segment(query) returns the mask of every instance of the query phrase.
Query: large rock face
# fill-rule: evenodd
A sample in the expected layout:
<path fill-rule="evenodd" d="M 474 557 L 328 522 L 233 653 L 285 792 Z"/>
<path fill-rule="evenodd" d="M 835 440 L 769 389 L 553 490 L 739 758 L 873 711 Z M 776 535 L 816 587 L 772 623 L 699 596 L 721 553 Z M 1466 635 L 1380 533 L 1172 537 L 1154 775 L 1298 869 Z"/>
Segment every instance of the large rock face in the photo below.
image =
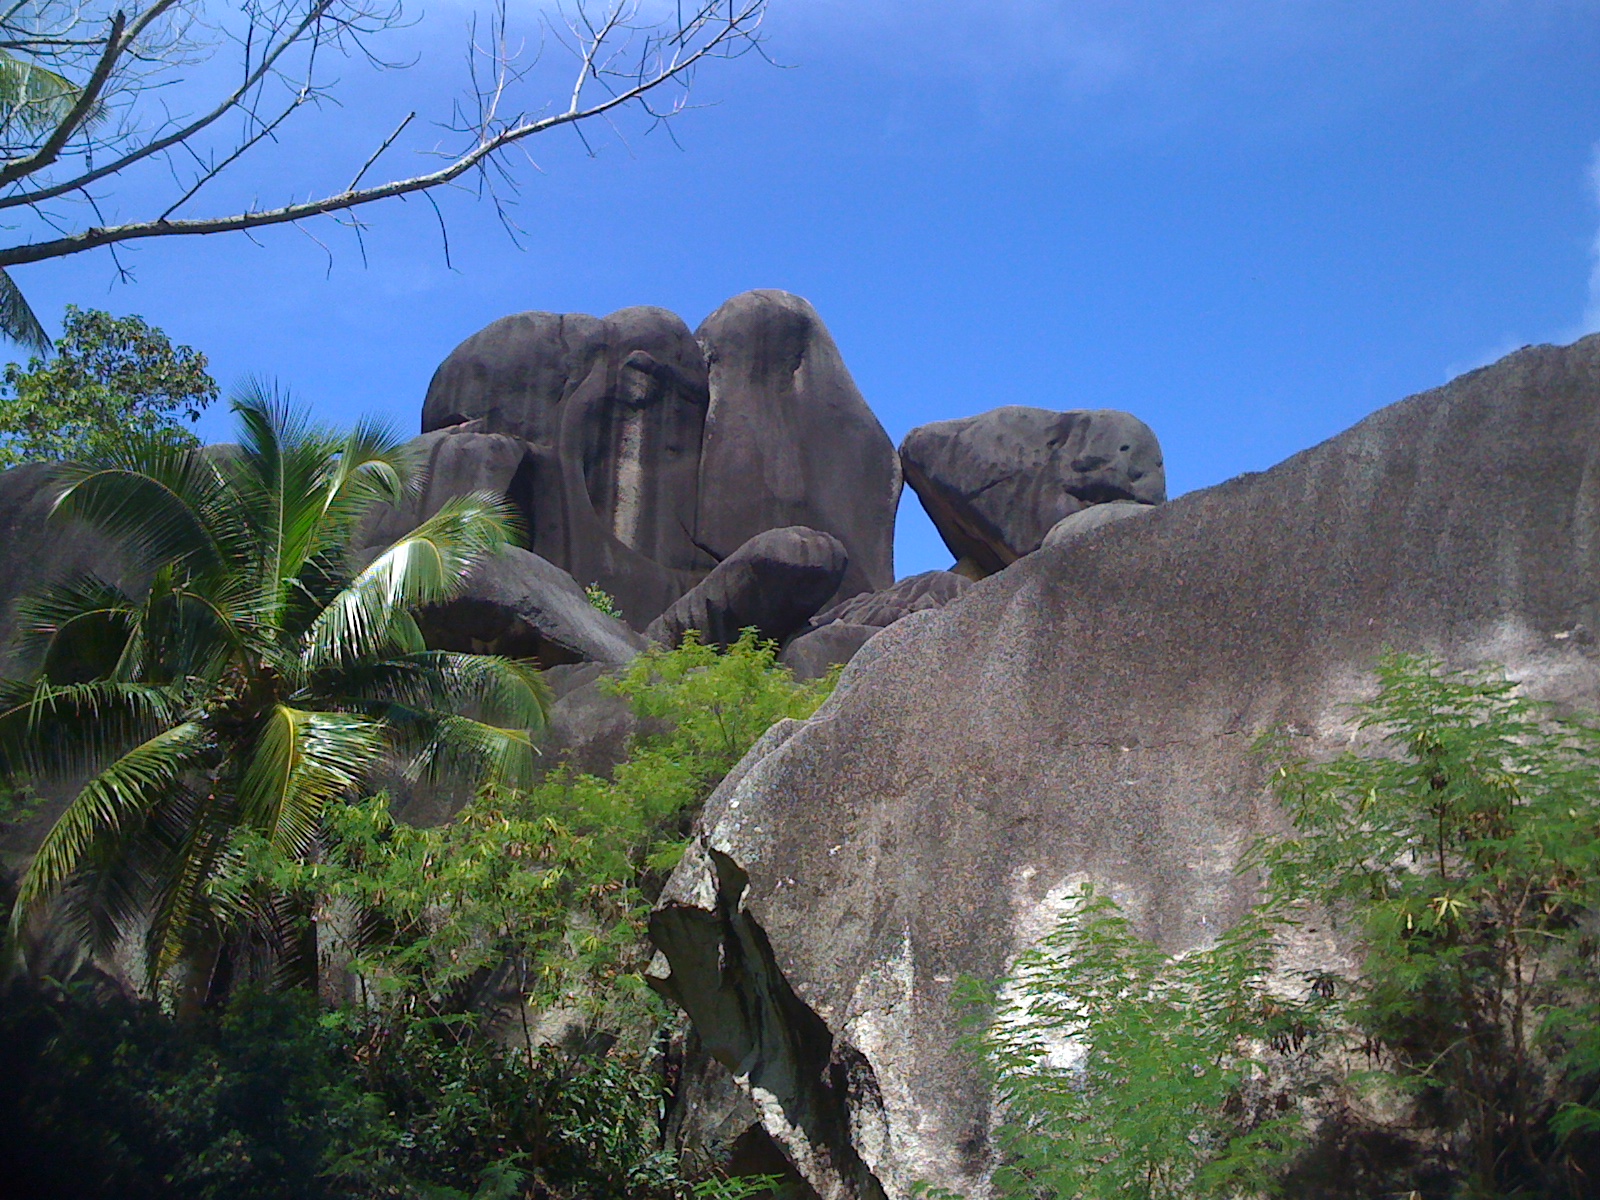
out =
<path fill-rule="evenodd" d="M 1151 429 L 1134 416 L 1113 410 L 1055 411 L 1010 405 L 968 418 L 933 423 L 911 430 L 899 450 L 906 478 L 959 563 L 980 574 L 994 573 L 1037 548 L 1054 524 L 1087 506 L 1125 499 L 1155 505 L 1165 500 L 1165 476 L 1161 449 Z"/>
<path fill-rule="evenodd" d="M 1025 559 L 941 609 L 909 616 L 873 638 L 850 665 L 835 696 L 813 720 L 776 727 L 721 788 L 704 813 L 701 838 L 673 877 L 653 921 L 662 988 L 685 1005 L 707 1046 L 750 1090 L 765 1125 L 823 1197 L 908 1196 L 917 1179 L 981 1196 L 990 1159 L 988 1093 L 955 1043 L 952 983 L 965 973 L 994 979 L 1018 950 L 1048 929 L 1070 890 L 1090 880 L 1128 908 L 1141 928 L 1171 951 L 1206 943 L 1250 901 L 1248 884 L 1233 872 L 1241 848 L 1278 820 L 1252 740 L 1269 727 L 1288 727 L 1309 755 L 1329 754 L 1349 743 L 1351 702 L 1370 693 L 1374 661 L 1385 646 L 1428 651 L 1459 665 L 1499 662 L 1538 695 L 1595 708 L 1600 696 L 1600 336 L 1567 348 L 1537 347 L 1380 412 L 1349 431 L 1262 474 L 1245 476 Z"/>
<path fill-rule="evenodd" d="M 484 419 L 479 419 L 424 434 L 409 443 L 421 480 L 415 494 L 399 507 L 379 503 L 363 518 L 353 538 L 355 550 L 386 546 L 415 529 L 420 522 L 437 513 L 447 500 L 473 491 L 489 491 L 507 496 L 521 511 L 531 508 L 532 460 L 527 443 L 512 435 L 483 433 Z"/>
<path fill-rule="evenodd" d="M 519 466 L 513 496 L 529 524 L 530 549 L 585 583 L 600 582 L 635 626 L 648 623 L 716 563 L 694 544 L 701 445 L 708 397 L 705 362 L 698 345 L 680 318 L 662 308 L 627 308 L 604 318 L 533 313 L 501 319 L 460 345 L 436 372 L 424 405 L 423 433 L 466 423 L 485 434 L 510 436 L 526 445 L 526 463 Z"/>
<path fill-rule="evenodd" d="M 536 660 L 543 668 L 578 663 L 624 664 L 644 648 L 644 639 L 623 623 L 597 610 L 572 576 L 530 552 L 512 546 L 475 568 L 462 594 L 450 602 L 424 609 L 419 621 L 430 647 L 466 653 L 488 653 Z"/>
<path fill-rule="evenodd" d="M 667 647 L 679 645 L 687 631 L 698 630 L 706 643 L 727 647 L 737 640 L 744 628 L 755 628 L 763 638 L 781 642 L 795 632 L 836 592 L 847 569 L 849 559 L 842 543 L 834 535 L 802 527 L 790 527 L 757 533 L 650 625 L 647 635 Z"/>
<path fill-rule="evenodd" d="M 464 489 L 455 482 L 494 474 L 528 521 L 531 550 L 585 582 L 601 584 L 635 628 L 642 629 L 755 534 L 799 524 L 831 534 L 844 543 L 851 565 L 833 599 L 892 583 L 892 537 L 901 476 L 893 447 L 862 399 L 824 326 L 806 301 L 780 292 L 752 292 L 732 299 L 707 320 L 696 339 L 678 317 L 660 308 L 630 308 L 605 318 L 530 312 L 499 320 L 461 344 L 435 373 L 423 410 L 424 451 L 437 466 L 421 511 Z M 523 448 L 506 470 L 500 445 L 477 444 L 495 460 L 476 472 L 459 457 L 469 446 L 451 435 L 498 438 Z"/>
<path fill-rule="evenodd" d="M 51 582 L 91 574 L 131 590 L 144 584 L 132 558 L 119 545 L 87 527 L 49 521 L 60 488 L 53 481 L 53 470 L 50 464 L 30 463 L 0 472 L 0 673 L 9 673 L 21 665 L 12 661 L 16 601 Z"/>
<path fill-rule="evenodd" d="M 697 332 L 708 362 L 711 400 L 700 472 L 698 541 L 724 557 L 755 533 L 786 526 L 804 526 L 834 534 L 844 545 L 850 564 L 836 596 L 840 599 L 893 584 L 893 531 L 902 478 L 894 447 L 856 387 L 830 334 L 808 301 L 781 291 L 757 290 L 734 297 L 707 318 Z"/>

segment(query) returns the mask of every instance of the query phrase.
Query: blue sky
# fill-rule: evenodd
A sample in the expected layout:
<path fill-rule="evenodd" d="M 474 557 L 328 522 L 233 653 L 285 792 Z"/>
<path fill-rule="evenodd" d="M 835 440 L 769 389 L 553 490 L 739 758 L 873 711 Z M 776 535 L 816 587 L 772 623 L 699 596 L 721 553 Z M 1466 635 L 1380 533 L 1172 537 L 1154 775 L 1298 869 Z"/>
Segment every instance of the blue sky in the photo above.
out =
<path fill-rule="evenodd" d="M 417 201 L 367 210 L 366 262 L 346 231 L 313 227 L 333 256 L 295 230 L 143 246 L 125 256 L 136 281 L 120 284 L 104 253 L 16 269 L 15 277 L 53 327 L 65 302 L 139 314 L 207 352 L 224 387 L 251 373 L 275 376 L 332 422 L 378 411 L 413 429 L 431 371 L 458 341 L 499 315 L 527 309 L 604 313 L 629 304 L 663 304 L 695 324 L 726 297 L 751 287 L 781 287 L 809 297 L 829 324 L 868 400 L 896 442 L 914 425 L 1007 404 L 1126 408 L 1149 422 L 1163 441 L 1173 495 L 1273 464 L 1386 404 L 1533 341 L 1567 341 L 1600 325 L 1596 151 L 1600 130 L 1600 0 L 1387 2 L 1096 0 L 772 0 L 768 48 L 781 70 L 753 58 L 705 71 L 674 142 L 631 121 L 594 139 L 594 158 L 566 133 L 535 145 L 520 197 L 523 250 L 513 247 L 487 205 L 446 197 L 452 264 L 446 267 L 432 210 Z M 466 0 L 448 0 L 397 39 L 421 59 L 405 73 L 347 72 L 341 109 L 307 126 L 305 139 L 233 183 L 233 194 L 272 198 L 315 181 L 344 183 L 365 142 L 411 106 L 438 113 L 460 82 Z M 948 565 L 949 557 L 908 492 L 897 541 L 900 574 Z M 220 412 L 205 432 L 227 435 Z"/>

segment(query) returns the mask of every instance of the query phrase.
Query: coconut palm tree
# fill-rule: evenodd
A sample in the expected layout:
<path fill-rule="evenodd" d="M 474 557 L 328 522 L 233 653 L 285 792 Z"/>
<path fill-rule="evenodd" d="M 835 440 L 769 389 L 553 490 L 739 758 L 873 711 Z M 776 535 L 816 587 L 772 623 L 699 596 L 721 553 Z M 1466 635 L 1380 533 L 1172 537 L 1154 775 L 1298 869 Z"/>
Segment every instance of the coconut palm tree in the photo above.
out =
<path fill-rule="evenodd" d="M 93 576 L 64 581 L 27 600 L 18 617 L 32 674 L 0 685 L 0 776 L 85 779 L 44 840 L 24 878 L 13 911 L 12 932 L 47 902 L 100 954 L 135 932 L 144 934 L 149 990 L 183 964 L 188 994 L 203 995 L 226 947 L 267 942 L 282 956 L 292 941 L 282 898 L 251 882 L 250 864 L 264 853 L 303 859 L 316 853 L 322 810 L 360 793 L 380 764 L 399 763 L 415 778 L 449 772 L 516 784 L 531 770 L 548 693 L 529 663 L 427 650 L 413 616 L 417 607 L 457 596 L 474 564 L 511 542 L 514 522 L 503 499 L 484 492 L 458 497 L 357 571 L 346 565 L 351 532 L 371 504 L 401 499 L 411 475 L 405 448 L 385 429 L 367 422 L 343 438 L 309 424 L 304 413 L 260 387 L 232 402 L 242 431 L 238 447 L 183 450 L 134 436 L 112 459 L 66 467 L 53 519 L 82 521 L 128 546 L 150 581 L 137 592 Z"/>

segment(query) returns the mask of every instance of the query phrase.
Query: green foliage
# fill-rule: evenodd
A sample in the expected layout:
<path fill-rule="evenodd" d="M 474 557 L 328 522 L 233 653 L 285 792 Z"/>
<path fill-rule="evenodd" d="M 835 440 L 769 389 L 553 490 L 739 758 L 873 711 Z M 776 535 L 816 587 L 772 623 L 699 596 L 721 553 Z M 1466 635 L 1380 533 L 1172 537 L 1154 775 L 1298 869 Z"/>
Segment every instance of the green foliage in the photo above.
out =
<path fill-rule="evenodd" d="M 1207 949 L 1173 958 L 1138 936 L 1111 899 L 1086 888 L 1057 928 L 1036 947 L 1020 956 L 1003 987 L 995 991 L 967 983 L 961 996 L 990 1017 L 973 1041 L 991 1070 L 1007 1118 L 997 1133 L 1003 1161 L 994 1184 L 1004 1196 L 1161 1200 L 1260 1193 L 1295 1146 L 1300 1124 L 1299 1112 L 1244 1100 L 1248 1092 L 1264 1101 L 1277 1074 L 1270 1059 L 1304 1055 L 1317 1023 L 1317 1004 L 1297 1004 L 1274 994 L 1266 983 L 1274 948 L 1272 923 L 1255 918 L 1241 923 Z"/>
<path fill-rule="evenodd" d="M 680 852 L 692 812 L 775 719 L 808 716 L 821 703 L 833 681 L 800 684 L 774 662 L 775 648 L 748 634 L 724 653 L 691 640 L 675 651 L 651 650 L 612 683 L 653 730 L 636 738 L 610 780 L 557 768 L 531 789 L 489 787 L 446 826 L 419 829 L 394 820 L 383 796 L 326 810 L 316 858 L 282 855 L 262 836 L 235 839 L 242 888 L 295 898 L 297 911 L 315 915 L 324 953 L 347 960 L 358 995 L 337 1017 L 367 1090 L 380 1096 L 402 1133 L 389 1159 L 404 1175 L 465 1194 L 491 1171 L 514 1169 L 588 1197 L 677 1195 L 686 1188 L 658 1143 L 662 1079 L 652 1046 L 665 1014 L 640 974 L 650 955 L 643 928 L 653 889 Z M 742 1181 L 711 1181 L 705 1195 L 748 1195 Z"/>
<path fill-rule="evenodd" d="M 388 430 L 365 424 L 342 436 L 317 427 L 280 397 L 257 390 L 234 401 L 242 438 L 231 455 L 210 454 L 131 433 L 97 465 L 65 465 L 57 515 L 86 521 L 125 544 L 150 572 L 150 587 L 136 596 L 92 575 L 53 585 L 18 608 L 22 658 L 37 664 L 32 674 L 0 682 L 0 780 L 88 779 L 45 837 L 23 881 L 11 928 L 56 898 L 100 952 L 127 936 L 145 937 L 150 991 L 185 965 L 180 998 L 193 1007 L 213 984 L 261 959 L 310 973 L 316 960 L 308 927 L 269 890 L 252 886 L 251 861 L 260 844 L 289 861 L 316 856 L 324 812 L 359 793 L 371 771 L 387 759 L 424 778 L 452 773 L 516 782 L 530 780 L 547 689 L 530 664 L 426 650 L 412 613 L 458 593 L 471 566 L 513 539 L 513 524 L 502 501 L 482 493 L 456 497 L 351 578 L 345 566 L 350 531 L 375 501 L 400 498 L 410 473 L 410 454 Z"/>
<path fill-rule="evenodd" d="M 605 615 L 621 620 L 622 614 L 613 597 L 597 583 L 591 582 L 585 586 L 585 595 L 591 606 Z"/>
<path fill-rule="evenodd" d="M 775 661 L 777 648 L 748 629 L 725 652 L 701 643 L 692 631 L 674 651 L 653 650 L 636 657 L 612 688 L 630 699 L 641 718 L 669 725 L 667 732 L 637 739 L 627 760 L 616 769 L 612 788 L 631 814 L 651 866 L 668 870 L 674 865 L 688 827 L 681 817 L 703 801 L 761 735 L 780 719 L 810 717 L 832 691 L 839 672 L 809 683 L 798 683 Z"/>
<path fill-rule="evenodd" d="M 228 1008 L 181 1029 L 152 1006 L 90 998 L 82 984 L 63 993 L 12 987 L 0 1003 L 0 1120 L 7 1131 L 6 1189 L 16 1195 L 219 1200 L 268 1200 L 348 1195 L 346 1166 L 365 1159 L 365 1175 L 391 1137 L 381 1105 L 364 1093 L 340 1060 L 337 1038 L 319 1022 L 312 999 L 302 994 L 271 996 L 243 991 Z"/>
<path fill-rule="evenodd" d="M 1426 1144 L 1426 1178 L 1392 1179 L 1400 1194 L 1577 1199 L 1600 1177 L 1600 757 L 1600 730 L 1582 722 L 1557 723 L 1505 681 L 1446 671 L 1425 659 L 1394 655 L 1381 661 L 1379 695 L 1359 713 L 1360 728 L 1382 733 L 1381 754 L 1348 754 L 1318 764 L 1288 755 L 1281 739 L 1264 746 L 1280 760 L 1274 784 L 1294 832 L 1259 842 L 1241 864 L 1264 879 L 1262 901 L 1215 945 L 1172 958 L 1141 938 L 1109 900 L 1088 892 L 1039 948 L 1023 956 L 1004 984 L 985 996 L 993 1017 L 976 1039 L 1005 1103 L 999 1188 L 1006 1197 L 1274 1195 L 1307 1143 L 1309 1113 L 1338 1114 L 1353 1134 L 1401 1130 Z M 1357 965 L 1346 977 L 1329 970 L 1295 981 L 1270 976 L 1275 955 L 1297 926 L 1332 919 Z M 1357 1115 L 1354 1095 L 1382 1096 L 1393 1119 Z"/>
<path fill-rule="evenodd" d="M 489 788 L 446 826 L 418 829 L 393 821 L 382 798 L 332 809 L 325 815 L 323 851 L 316 859 L 273 863 L 262 842 L 254 843 L 258 872 L 270 873 L 272 888 L 304 895 L 308 909 L 343 906 L 360 917 L 352 934 L 353 964 L 372 1003 L 446 1019 L 476 1009 L 489 982 L 518 996 L 517 1008 L 563 1005 L 583 1024 L 613 1030 L 657 1010 L 639 974 L 648 957 L 643 925 L 655 887 L 681 854 L 692 814 L 762 733 L 780 718 L 810 716 L 832 688 L 832 679 L 802 684 L 774 662 L 775 648 L 748 633 L 724 653 L 690 638 L 678 650 L 648 650 L 610 684 L 654 731 L 635 738 L 610 779 L 558 768 L 531 789 Z"/>
<path fill-rule="evenodd" d="M 1463 1196 L 1587 1196 L 1600 1161 L 1593 1135 L 1600 1070 L 1600 972 L 1594 923 L 1600 902 L 1600 731 L 1588 722 L 1557 723 L 1506 681 L 1441 670 L 1425 659 L 1391 655 L 1380 664 L 1380 694 L 1363 710 L 1360 726 L 1384 731 L 1385 757 L 1346 755 L 1321 765 L 1292 759 L 1278 771 L 1276 791 L 1295 825 L 1295 836 L 1261 845 L 1248 862 L 1267 872 L 1270 901 L 1284 907 L 1313 905 L 1334 915 L 1354 942 L 1360 969 L 1339 983 L 1343 1018 L 1374 1055 L 1381 1079 L 1448 1139 L 1447 1161 Z"/>
<path fill-rule="evenodd" d="M 218 397 L 217 385 L 207 372 L 206 355 L 187 346 L 174 346 L 166 335 L 137 316 L 121 317 L 68 305 L 55 356 L 8 364 L 0 375 L 0 467 L 36 460 L 94 460 L 112 452 L 130 434 L 175 447 L 196 446 L 198 442 L 182 423 L 196 421 L 204 409 Z M 0 70 L 0 84 L 7 78 L 6 70 Z"/>

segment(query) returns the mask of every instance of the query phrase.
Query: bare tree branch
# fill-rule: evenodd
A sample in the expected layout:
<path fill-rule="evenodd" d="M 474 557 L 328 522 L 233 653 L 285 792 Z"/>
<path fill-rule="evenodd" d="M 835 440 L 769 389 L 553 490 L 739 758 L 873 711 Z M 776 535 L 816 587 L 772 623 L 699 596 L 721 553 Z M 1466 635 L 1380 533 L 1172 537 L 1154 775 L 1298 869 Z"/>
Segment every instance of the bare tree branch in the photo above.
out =
<path fill-rule="evenodd" d="M 694 0 L 673 12 L 659 0 L 561 0 L 552 19 L 542 17 L 536 53 L 526 59 L 510 33 L 504 0 L 498 0 L 485 45 L 471 26 L 467 92 L 439 127 L 446 147 L 411 147 L 446 160 L 434 170 L 364 183 L 378 163 L 415 125 L 416 111 L 408 112 L 358 165 L 344 188 L 208 216 L 177 218 L 175 214 L 264 143 L 281 141 L 294 114 L 330 101 L 337 80 L 326 73 L 330 58 L 393 67 L 376 53 L 371 40 L 406 23 L 398 0 L 237 0 L 238 10 L 215 27 L 201 25 L 200 0 L 145 0 L 97 18 L 82 0 L 19 0 L 0 10 L 0 48 L 37 62 L 77 89 L 70 111 L 44 129 L 29 129 L 0 94 L 0 208 L 30 212 L 36 230 L 0 252 L 0 269 L 150 238 L 211 235 L 299 222 L 449 185 L 474 172 L 510 230 L 502 189 L 515 190 L 517 179 L 508 154 L 541 133 L 607 121 L 632 106 L 652 125 L 670 120 L 688 109 L 688 94 L 700 65 L 759 49 L 767 0 Z M 95 195 L 151 160 L 167 162 L 174 190 L 146 218 L 106 222 Z M 208 64 L 229 47 L 238 55 L 238 72 L 191 116 L 175 115 L 167 93 L 187 83 L 175 68 Z M 547 37 L 574 57 L 564 103 L 526 96 L 543 56 Z M 57 210 L 78 196 L 87 201 L 95 222 L 86 225 Z M 238 132 L 217 145 L 225 117 L 239 120 Z"/>

